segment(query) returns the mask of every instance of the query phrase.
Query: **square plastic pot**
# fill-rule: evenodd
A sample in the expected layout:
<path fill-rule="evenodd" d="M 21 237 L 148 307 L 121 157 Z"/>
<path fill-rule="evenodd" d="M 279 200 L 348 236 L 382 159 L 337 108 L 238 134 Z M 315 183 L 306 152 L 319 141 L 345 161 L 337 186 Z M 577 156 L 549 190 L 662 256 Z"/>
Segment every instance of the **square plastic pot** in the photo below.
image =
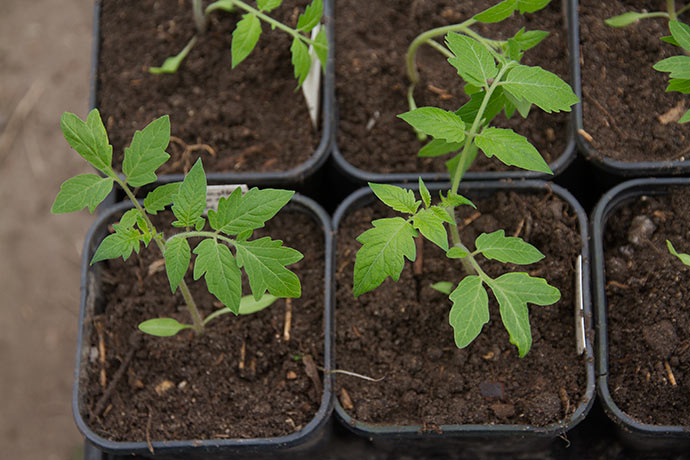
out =
<path fill-rule="evenodd" d="M 90 346 L 88 339 L 92 327 L 90 318 L 104 309 L 101 297 L 98 264 L 90 267 L 90 260 L 101 241 L 108 233 L 108 227 L 120 213 L 132 207 L 131 202 L 120 203 L 102 212 L 87 234 L 83 252 L 81 281 L 80 308 L 72 407 L 77 427 L 86 438 L 85 449 L 86 458 L 98 458 L 99 452 L 127 456 L 136 455 L 147 458 L 180 459 L 202 459 L 227 458 L 232 456 L 249 457 L 260 457 L 314 455 L 327 443 L 331 435 L 331 413 L 333 408 L 330 371 L 333 367 L 332 354 L 332 311 L 331 274 L 332 242 L 330 218 L 316 202 L 296 194 L 284 209 L 305 214 L 311 217 L 323 231 L 325 247 L 324 296 L 324 347 L 323 351 L 324 365 L 322 397 L 319 408 L 313 419 L 300 430 L 285 436 L 266 438 L 156 441 L 151 443 L 156 455 L 152 455 L 146 441 L 119 442 L 106 439 L 95 433 L 87 424 L 82 414 L 81 384 L 85 374 L 84 365 L 88 362 Z"/>
<path fill-rule="evenodd" d="M 618 208 L 643 195 L 651 196 L 667 194 L 671 186 L 690 186 L 690 179 L 684 178 L 644 178 L 625 182 L 615 187 L 603 196 L 593 211 L 591 222 L 593 273 L 593 286 L 595 311 L 597 390 L 602 405 L 609 418 L 615 423 L 620 441 L 629 447 L 638 450 L 654 450 L 657 454 L 663 451 L 683 452 L 687 453 L 690 448 L 690 426 L 674 425 L 657 425 L 639 422 L 623 411 L 613 400 L 609 387 L 609 349 L 607 315 L 606 279 L 603 238 L 607 222 Z"/>
<path fill-rule="evenodd" d="M 541 181 L 521 181 L 515 182 L 486 182 L 462 183 L 459 192 L 471 200 L 485 198 L 498 191 L 510 191 L 530 193 L 545 193 L 549 191 L 568 203 L 578 216 L 578 228 L 582 242 L 582 259 L 581 279 L 572 281 L 581 285 L 581 307 L 577 312 L 573 305 L 573 326 L 578 322 L 583 327 L 586 386 L 583 392 L 584 396 L 572 414 L 562 421 L 543 427 L 514 424 L 455 424 L 439 425 L 437 430 L 427 430 L 423 425 L 389 425 L 382 423 L 367 423 L 357 420 L 343 408 L 339 400 L 335 398 L 335 412 L 337 420 L 354 433 L 373 442 L 378 449 L 401 455 L 424 456 L 446 456 L 467 450 L 481 455 L 501 453 L 514 455 L 520 451 L 547 449 L 554 439 L 565 434 L 583 420 L 592 406 L 595 392 L 595 375 L 592 338 L 592 316 L 589 283 L 589 265 L 588 226 L 586 214 L 575 198 L 566 190 L 556 185 Z M 376 199 L 369 188 L 362 188 L 348 197 L 335 212 L 333 219 L 333 228 L 336 235 L 340 224 L 348 213 L 374 203 Z M 439 191 L 448 189 L 448 184 L 426 184 L 432 195 Z M 406 188 L 417 190 L 418 186 L 398 184 Z M 339 240 L 335 237 L 334 253 Z M 336 257 L 332 258 L 334 274 Z M 334 310 L 338 301 L 334 299 Z M 335 284 L 335 276 L 331 275 Z"/>

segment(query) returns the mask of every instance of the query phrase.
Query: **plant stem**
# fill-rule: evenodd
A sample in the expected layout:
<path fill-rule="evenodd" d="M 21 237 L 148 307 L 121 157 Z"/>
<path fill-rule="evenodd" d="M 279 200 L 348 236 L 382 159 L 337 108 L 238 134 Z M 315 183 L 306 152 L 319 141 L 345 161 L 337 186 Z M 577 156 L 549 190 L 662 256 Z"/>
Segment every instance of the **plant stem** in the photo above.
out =
<path fill-rule="evenodd" d="M 675 0 L 667 0 L 667 8 L 670 20 L 675 20 L 677 19 L 677 15 L 675 5 Z"/>
<path fill-rule="evenodd" d="M 240 0 L 232 0 L 232 3 L 242 9 L 255 15 L 272 26 L 286 32 L 294 37 L 300 39 L 307 44 L 316 47 L 320 46 L 316 44 L 311 40 L 296 30 L 289 27 L 274 19 Z"/>
<path fill-rule="evenodd" d="M 206 17 L 203 10 L 202 5 L 202 0 L 192 0 L 192 6 L 194 19 L 196 24 L 197 32 L 200 35 L 204 33 L 206 29 Z"/>
<path fill-rule="evenodd" d="M 174 235 L 170 237 L 170 239 L 177 238 L 205 237 L 208 237 L 222 240 L 231 244 L 234 246 L 236 240 L 223 236 L 216 232 L 202 231 L 186 231 L 188 232 L 179 233 Z"/>
<path fill-rule="evenodd" d="M 148 215 L 126 183 L 113 173 L 113 178 L 121 187 L 145 220 L 150 229 L 154 229 L 154 240 L 163 255 L 165 252 L 165 243 L 162 236 L 156 230 Z M 179 288 L 188 308 L 190 315 L 192 318 L 194 331 L 199 334 L 203 333 L 204 327 L 204 322 L 201 313 L 200 313 L 184 279 L 182 279 L 179 284 Z"/>
<path fill-rule="evenodd" d="M 690 9 L 690 3 L 688 3 L 688 4 L 684 6 L 677 11 L 677 16 L 678 16 L 685 12 L 689 9 Z"/>

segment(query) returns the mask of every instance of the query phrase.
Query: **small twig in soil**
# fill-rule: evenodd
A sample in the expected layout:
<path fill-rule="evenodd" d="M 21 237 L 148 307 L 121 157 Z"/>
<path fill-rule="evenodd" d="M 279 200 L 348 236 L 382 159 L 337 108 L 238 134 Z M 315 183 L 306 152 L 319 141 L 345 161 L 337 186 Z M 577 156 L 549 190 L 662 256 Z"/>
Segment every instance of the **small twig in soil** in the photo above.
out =
<path fill-rule="evenodd" d="M 592 96 L 583 90 L 583 96 L 591 101 L 606 117 L 608 119 L 607 122 L 612 129 L 614 129 L 621 139 L 625 137 L 621 130 L 617 126 L 614 119 L 608 111 Z"/>
<path fill-rule="evenodd" d="M 141 339 L 139 332 L 135 330 L 129 338 L 130 347 L 125 358 L 114 375 L 103 394 L 96 404 L 94 411 L 94 415 L 97 417 L 100 415 L 118 383 L 122 378 L 133 357 L 139 346 Z"/>
<path fill-rule="evenodd" d="M 291 336 L 290 335 L 292 316 L 292 298 L 285 298 L 285 317 L 284 326 L 283 337 L 286 342 L 290 340 Z"/>
<path fill-rule="evenodd" d="M 240 350 L 240 360 L 238 366 L 239 370 L 244 370 L 245 365 L 246 349 L 246 343 L 243 339 L 242 344 Z"/>
<path fill-rule="evenodd" d="M 100 384 L 103 389 L 105 389 L 107 385 L 107 377 L 105 369 L 106 359 L 106 353 L 104 335 L 103 328 L 103 324 L 99 321 L 95 321 L 95 328 L 97 332 L 98 340 L 99 359 L 100 367 Z"/>
<path fill-rule="evenodd" d="M 613 286 L 622 289 L 627 289 L 631 288 L 627 285 L 611 280 L 613 281 L 609 281 L 606 285 L 606 288 L 610 287 L 608 286 Z"/>
<path fill-rule="evenodd" d="M 210 146 L 206 144 L 188 144 L 181 139 L 175 136 L 170 136 L 170 141 L 178 145 L 183 149 L 178 159 L 165 168 L 164 171 L 168 171 L 177 169 L 182 165 L 184 171 L 188 171 L 191 167 L 192 163 L 192 153 L 201 150 L 205 151 L 212 156 L 216 155 L 215 150 Z"/>
<path fill-rule="evenodd" d="M 476 212 L 469 217 L 463 220 L 463 227 L 465 227 L 470 224 L 475 220 L 481 216 L 481 213 L 477 212 Z"/>
<path fill-rule="evenodd" d="M 525 222 L 525 218 L 523 217 L 519 223 L 517 228 L 513 235 L 513 237 L 517 237 L 519 236 L 521 232 Z"/>
<path fill-rule="evenodd" d="M 302 359 L 305 369 L 307 376 L 312 380 L 315 390 L 316 396 L 316 400 L 320 400 L 322 388 L 321 381 L 319 376 L 318 369 L 311 355 L 305 355 Z"/>
<path fill-rule="evenodd" d="M 347 410 L 350 410 L 354 408 L 354 406 L 350 397 L 348 393 L 345 389 L 346 388 L 342 387 L 340 393 L 340 402 L 343 408 Z"/>
<path fill-rule="evenodd" d="M 155 452 L 151 442 L 150 435 L 152 420 L 152 411 L 151 407 L 147 406 L 148 410 L 148 417 L 146 427 L 146 441 L 148 449 L 151 454 L 155 454 Z"/>
<path fill-rule="evenodd" d="M 564 415 L 568 415 L 570 408 L 570 401 L 567 392 L 565 388 L 560 388 L 559 390 L 559 394 L 563 407 Z"/>
<path fill-rule="evenodd" d="M 583 129 L 578 129 L 578 133 L 588 142 L 591 144 L 593 141 L 594 140 L 592 136 L 587 132 Z"/>
<path fill-rule="evenodd" d="M 664 361 L 664 366 L 666 370 L 669 380 L 672 386 L 677 386 L 677 384 L 676 380 L 669 363 L 667 362 L 669 361 Z"/>
<path fill-rule="evenodd" d="M 414 275 L 419 276 L 423 275 L 423 235 L 420 233 L 415 240 L 417 256 L 413 264 Z"/>
<path fill-rule="evenodd" d="M 379 382 L 383 380 L 385 376 L 377 379 L 360 374 L 346 370 L 336 369 L 328 371 L 321 367 L 316 367 L 325 373 L 334 374 L 339 373 L 337 374 L 342 374 L 359 378 L 365 380 L 373 382 Z"/>

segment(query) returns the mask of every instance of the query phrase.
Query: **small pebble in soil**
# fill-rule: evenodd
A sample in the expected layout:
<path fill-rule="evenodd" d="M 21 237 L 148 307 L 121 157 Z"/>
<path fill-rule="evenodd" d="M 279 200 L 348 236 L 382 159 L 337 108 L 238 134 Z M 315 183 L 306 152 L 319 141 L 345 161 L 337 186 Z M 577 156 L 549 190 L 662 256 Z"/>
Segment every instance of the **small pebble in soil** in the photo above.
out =
<path fill-rule="evenodd" d="M 628 231 L 627 241 L 636 246 L 641 245 L 644 241 L 649 240 L 656 229 L 656 226 L 648 216 L 642 215 L 638 215 L 633 218 Z"/>
<path fill-rule="evenodd" d="M 665 359 L 671 355 L 675 349 L 679 340 L 672 322 L 668 320 L 663 320 L 649 327 L 643 329 L 643 333 L 644 339 L 649 348 L 660 358 Z"/>
<path fill-rule="evenodd" d="M 504 420 L 515 415 L 515 408 L 513 404 L 495 403 L 490 406 L 495 415 L 500 419 Z"/>
<path fill-rule="evenodd" d="M 505 391 L 504 384 L 500 382 L 482 382 L 479 386 L 480 391 L 481 395 L 485 398 L 493 398 L 502 399 L 505 395 Z"/>

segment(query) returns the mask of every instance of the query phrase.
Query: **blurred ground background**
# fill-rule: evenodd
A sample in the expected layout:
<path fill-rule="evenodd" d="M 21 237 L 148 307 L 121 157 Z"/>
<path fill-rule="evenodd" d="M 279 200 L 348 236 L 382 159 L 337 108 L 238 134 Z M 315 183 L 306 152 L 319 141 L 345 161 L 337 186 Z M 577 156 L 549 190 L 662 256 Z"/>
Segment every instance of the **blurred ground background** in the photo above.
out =
<path fill-rule="evenodd" d="M 65 216 L 51 216 L 49 210 L 61 182 L 72 175 L 88 171 L 88 167 L 65 143 L 59 129 L 59 117 L 63 111 L 72 111 L 83 117 L 87 114 L 93 4 L 92 0 L 0 0 L 0 420 L 0 457 L 15 460 L 33 459 L 50 460 L 77 459 L 81 448 L 81 438 L 73 422 L 71 412 L 71 390 L 79 301 L 79 275 L 81 244 L 92 218 L 86 212 Z"/>

